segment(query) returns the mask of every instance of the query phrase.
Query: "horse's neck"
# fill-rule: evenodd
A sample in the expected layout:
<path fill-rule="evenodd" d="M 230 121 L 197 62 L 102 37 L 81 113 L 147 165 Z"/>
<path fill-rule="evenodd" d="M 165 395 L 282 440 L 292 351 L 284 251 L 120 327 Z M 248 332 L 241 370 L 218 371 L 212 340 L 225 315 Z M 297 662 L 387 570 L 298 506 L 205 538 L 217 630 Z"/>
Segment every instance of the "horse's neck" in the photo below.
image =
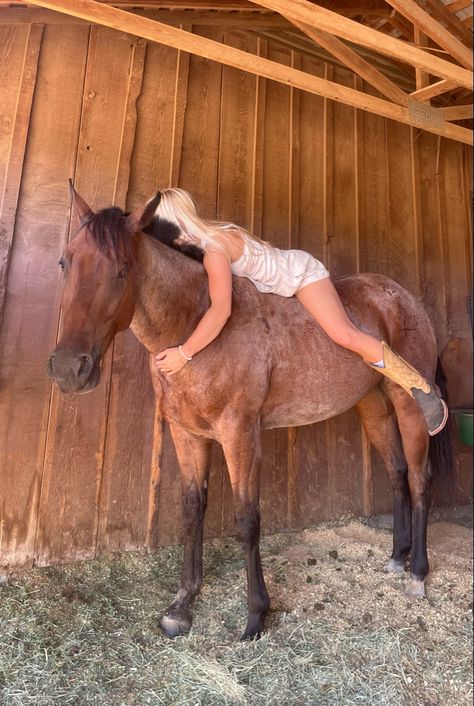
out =
<path fill-rule="evenodd" d="M 208 305 L 208 291 L 206 278 L 202 267 L 196 262 L 143 234 L 139 234 L 138 256 L 136 266 L 136 290 L 135 313 L 130 327 L 142 344 L 153 354 L 167 347 L 178 345 L 189 335 Z"/>

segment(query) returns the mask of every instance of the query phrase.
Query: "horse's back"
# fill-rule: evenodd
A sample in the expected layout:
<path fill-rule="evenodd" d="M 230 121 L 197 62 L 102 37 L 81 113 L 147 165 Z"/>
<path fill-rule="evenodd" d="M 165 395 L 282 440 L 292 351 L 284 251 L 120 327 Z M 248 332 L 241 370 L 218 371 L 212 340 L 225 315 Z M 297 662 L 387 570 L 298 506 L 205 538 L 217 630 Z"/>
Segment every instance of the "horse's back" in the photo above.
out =
<path fill-rule="evenodd" d="M 312 423 L 337 415 L 352 407 L 382 380 L 380 375 L 364 363 L 359 356 L 335 344 L 296 299 L 289 300 L 265 295 L 259 312 L 266 323 L 264 338 L 270 338 L 261 348 L 262 354 L 271 357 L 271 381 L 261 414 L 263 427 L 291 426 Z M 423 309 L 413 296 L 394 281 L 379 274 L 361 274 L 341 278 L 334 283 L 351 320 L 362 330 L 388 342 L 421 371 L 433 378 L 436 365 L 436 344 L 430 323 Z"/>

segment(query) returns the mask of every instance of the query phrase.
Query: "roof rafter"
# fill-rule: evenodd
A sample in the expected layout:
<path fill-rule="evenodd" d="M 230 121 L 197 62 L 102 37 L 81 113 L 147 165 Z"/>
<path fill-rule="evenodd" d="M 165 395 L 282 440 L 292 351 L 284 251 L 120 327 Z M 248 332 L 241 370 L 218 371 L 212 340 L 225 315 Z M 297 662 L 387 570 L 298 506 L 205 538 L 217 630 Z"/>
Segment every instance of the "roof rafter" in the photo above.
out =
<path fill-rule="evenodd" d="M 467 105 L 452 106 L 448 106 L 441 109 L 445 120 L 452 121 L 458 120 L 473 119 L 473 107 L 472 103 Z"/>
<path fill-rule="evenodd" d="M 467 7 L 471 5 L 471 0 L 453 0 L 445 6 L 448 10 L 450 13 L 454 13 L 466 8 Z"/>
<path fill-rule="evenodd" d="M 204 0 L 173 0 L 161 2 L 158 0 L 99 0 L 105 4 L 112 4 L 118 7 L 139 7 L 161 9 L 169 8 L 170 9 L 180 8 L 195 9 L 244 10 L 250 10 L 255 11 L 253 4 L 248 0 Z M 350 14 L 359 15 L 367 13 L 384 14 L 388 11 L 384 0 L 321 0 L 321 4 L 332 8 L 336 11 L 345 14 Z"/>
<path fill-rule="evenodd" d="M 303 0 L 250 0 L 255 4 L 278 12 L 282 15 L 352 42 L 366 46 L 386 55 L 412 65 L 442 78 L 453 80 L 460 86 L 472 88 L 472 77 L 471 72 L 450 62 L 432 55 L 428 52 L 358 23 L 331 11 Z"/>
<path fill-rule="evenodd" d="M 470 130 L 445 121 L 441 113 L 435 108 L 424 106 L 424 110 L 414 109 L 416 101 L 409 101 L 408 107 L 395 104 L 350 88 L 312 75 L 296 69 L 177 28 L 161 23 L 91 0 L 32 0 L 34 4 L 78 17 L 99 24 L 204 57 L 272 80 L 370 112 L 450 138 L 469 144 L 473 143 L 473 136 Z"/>
<path fill-rule="evenodd" d="M 454 88 L 456 88 L 456 84 L 454 82 L 447 80 L 442 80 L 435 83 L 429 85 L 414 92 L 410 94 L 410 99 L 418 101 L 426 101 L 443 93 L 450 91 Z"/>
<path fill-rule="evenodd" d="M 386 0 L 391 6 L 444 49 L 464 66 L 472 70 L 473 66 L 471 51 L 436 20 L 424 10 L 413 0 Z"/>
<path fill-rule="evenodd" d="M 261 32 L 257 31 L 257 35 L 262 37 L 263 39 L 278 43 L 283 46 L 314 56 L 325 62 L 329 62 L 341 67 L 347 68 L 347 66 L 305 34 L 301 33 L 294 25 L 294 32 L 283 32 L 265 31 Z M 359 55 L 367 61 L 395 83 L 408 94 L 416 89 L 414 82 L 399 66 L 380 55 L 378 55 L 362 47 L 357 47 Z"/>
<path fill-rule="evenodd" d="M 395 29 L 400 33 L 401 37 L 403 37 L 410 42 L 414 42 L 414 28 L 412 24 L 408 21 L 399 13 L 393 8 L 388 18 L 388 23 Z"/>
<path fill-rule="evenodd" d="M 349 68 L 386 96 L 396 103 L 402 105 L 408 106 L 408 95 L 393 82 L 387 78 L 353 50 L 336 37 L 331 34 L 310 27 L 301 23 L 295 21 L 294 24 L 304 33 L 338 59 Z"/>
<path fill-rule="evenodd" d="M 229 12 L 237 11 L 242 12 L 249 11 L 249 14 L 256 14 L 260 11 L 248 0 L 170 0 L 166 1 L 152 0 L 97 0 L 102 3 L 125 9 L 166 10 L 205 10 Z M 320 4 L 342 14 L 349 16 L 374 15 L 381 17 L 390 13 L 390 9 L 386 5 L 385 0 L 320 0 Z M 9 6 L 19 7 L 18 2 L 23 2 L 20 0 L 0 0 L 0 7 Z M 28 0 L 23 0 L 26 5 Z"/>
<path fill-rule="evenodd" d="M 431 10 L 432 14 L 440 20 L 445 21 L 452 32 L 456 35 L 471 48 L 473 47 L 473 38 L 472 33 L 454 13 L 450 6 L 446 7 L 440 0 L 425 0 L 426 4 Z"/>

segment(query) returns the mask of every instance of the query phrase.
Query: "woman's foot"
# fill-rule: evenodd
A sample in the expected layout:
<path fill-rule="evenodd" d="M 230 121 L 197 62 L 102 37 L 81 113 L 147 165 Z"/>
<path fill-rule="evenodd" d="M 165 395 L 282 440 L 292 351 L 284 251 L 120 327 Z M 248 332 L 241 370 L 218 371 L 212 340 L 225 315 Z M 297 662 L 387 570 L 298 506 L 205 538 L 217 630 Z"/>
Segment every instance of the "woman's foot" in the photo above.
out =
<path fill-rule="evenodd" d="M 448 415 L 447 405 L 439 395 L 434 385 L 430 384 L 420 373 L 394 351 L 383 341 L 383 360 L 378 363 L 369 363 L 370 366 L 399 385 L 413 397 L 420 407 L 427 425 L 429 434 L 433 436 L 443 429 L 446 423 Z"/>
<path fill-rule="evenodd" d="M 448 415 L 448 409 L 446 404 L 443 400 L 431 386 L 430 390 L 427 394 L 423 390 L 416 388 L 412 388 L 413 396 L 420 408 L 427 424 L 430 436 L 434 436 L 443 429 L 447 421 Z"/>

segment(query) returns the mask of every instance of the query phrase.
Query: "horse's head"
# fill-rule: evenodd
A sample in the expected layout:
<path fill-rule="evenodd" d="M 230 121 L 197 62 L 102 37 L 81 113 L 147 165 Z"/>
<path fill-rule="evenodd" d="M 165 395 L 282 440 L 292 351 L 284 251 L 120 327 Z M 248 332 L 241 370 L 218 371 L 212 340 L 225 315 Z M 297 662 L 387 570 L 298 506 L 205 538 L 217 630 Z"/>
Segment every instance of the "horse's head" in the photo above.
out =
<path fill-rule="evenodd" d="M 137 247 L 135 235 L 150 223 L 160 199 L 159 194 L 141 208 L 128 215 L 118 208 L 109 208 L 95 213 L 71 186 L 73 204 L 80 223 L 79 231 L 66 247 L 59 262 L 64 274 L 64 284 L 61 301 L 62 315 L 62 331 L 60 339 L 48 362 L 48 372 L 51 379 L 57 383 L 62 392 L 85 393 L 95 388 L 99 381 L 101 360 L 116 333 L 126 329 L 131 323 L 135 305 L 134 269 Z"/>

